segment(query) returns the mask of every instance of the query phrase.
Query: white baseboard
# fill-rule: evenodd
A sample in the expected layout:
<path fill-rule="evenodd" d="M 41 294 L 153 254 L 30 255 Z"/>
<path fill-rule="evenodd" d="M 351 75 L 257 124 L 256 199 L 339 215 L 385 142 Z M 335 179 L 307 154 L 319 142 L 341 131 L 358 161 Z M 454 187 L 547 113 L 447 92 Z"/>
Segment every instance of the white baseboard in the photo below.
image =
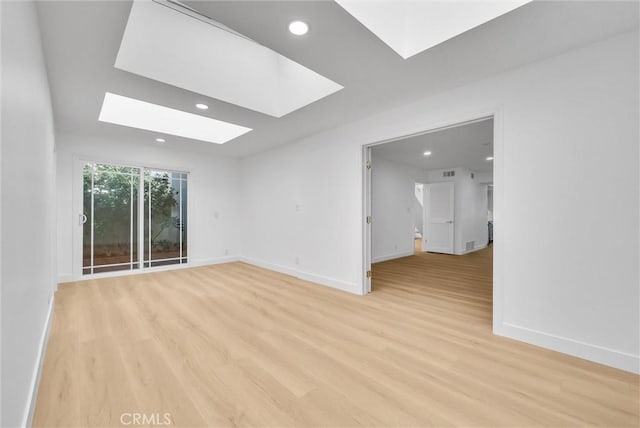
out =
<path fill-rule="evenodd" d="M 351 283 L 336 279 L 320 275 L 310 273 L 287 267 L 248 257 L 244 257 L 240 256 L 238 260 L 255 266 L 256 266 L 288 275 L 307 281 L 348 292 L 353 294 L 362 295 L 362 288 L 357 284 Z"/>
<path fill-rule="evenodd" d="M 55 304 L 55 296 L 52 297 L 50 302 L 47 316 L 42 334 L 40 340 L 37 358 L 33 373 L 28 396 L 28 400 L 25 407 L 22 426 L 27 427 L 31 427 L 37 397 L 37 393 L 44 360 L 45 353 L 50 331 L 53 312 Z"/>
<path fill-rule="evenodd" d="M 205 259 L 194 260 L 193 262 L 190 262 L 189 267 L 193 267 L 211 265 L 227 263 L 236 262 L 241 260 L 238 256 L 226 256 L 222 257 Z"/>
<path fill-rule="evenodd" d="M 572 339 L 551 334 L 508 323 L 503 323 L 502 326 L 494 330 L 495 334 L 503 336 L 577 357 L 616 368 L 633 373 L 640 374 L 640 356 L 626 353 L 600 346 L 579 341 Z"/>
<path fill-rule="evenodd" d="M 408 252 L 403 252 L 390 254 L 382 256 L 377 256 L 372 258 L 372 263 L 376 263 L 405 257 L 412 256 L 416 253 L 413 251 L 406 251 Z"/>

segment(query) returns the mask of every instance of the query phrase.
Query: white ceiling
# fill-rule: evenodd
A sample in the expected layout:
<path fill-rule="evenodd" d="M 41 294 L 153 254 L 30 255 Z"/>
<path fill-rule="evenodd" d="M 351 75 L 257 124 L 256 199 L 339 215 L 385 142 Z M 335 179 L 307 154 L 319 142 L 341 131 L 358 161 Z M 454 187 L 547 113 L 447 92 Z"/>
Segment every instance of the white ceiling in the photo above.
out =
<path fill-rule="evenodd" d="M 378 37 L 405 59 L 513 10 L 532 0 L 449 0 L 411 1 L 399 0 L 390 1 L 370 0 L 334 0 Z"/>
<path fill-rule="evenodd" d="M 335 2 L 327 1 L 187 1 L 188 5 L 217 21 L 300 64 L 344 86 L 342 90 L 280 118 L 273 117 L 193 92 L 117 69 L 114 65 L 131 6 L 129 1 L 40 1 L 38 9 L 54 107 L 55 124 L 58 131 L 119 140 L 137 144 L 154 145 L 156 133 L 99 122 L 98 117 L 105 93 L 109 92 L 251 128 L 249 132 L 221 146 L 179 137 L 167 138 L 165 146 L 229 156 L 245 156 L 368 116 L 497 73 L 530 63 L 603 38 L 638 28 L 638 2 L 578 1 L 535 1 L 405 60 L 400 57 Z M 293 36 L 287 30 L 288 22 L 301 18 L 309 23 L 310 31 L 305 37 Z M 196 110 L 194 105 L 202 101 L 211 107 L 205 112 Z"/>
<path fill-rule="evenodd" d="M 372 147 L 373 156 L 419 167 L 425 169 L 438 169 L 463 167 L 475 172 L 493 172 L 493 163 L 485 158 L 493 155 L 493 119 L 487 119 L 420 135 Z M 432 151 L 431 155 L 426 157 L 422 154 L 426 151 Z"/>

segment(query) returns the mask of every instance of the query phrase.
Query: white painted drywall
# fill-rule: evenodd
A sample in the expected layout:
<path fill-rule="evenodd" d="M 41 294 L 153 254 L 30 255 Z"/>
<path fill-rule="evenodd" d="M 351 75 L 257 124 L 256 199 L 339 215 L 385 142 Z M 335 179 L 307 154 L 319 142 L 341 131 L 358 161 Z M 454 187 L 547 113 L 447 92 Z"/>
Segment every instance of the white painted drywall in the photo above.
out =
<path fill-rule="evenodd" d="M 284 271 L 302 272 L 322 283 L 341 284 L 347 291 L 362 292 L 362 194 L 362 145 L 466 119 L 498 109 L 494 170 L 495 257 L 501 271 L 494 271 L 494 329 L 496 333 L 637 372 L 639 340 L 638 203 L 638 92 L 638 31 L 633 31 L 492 77 L 250 157 L 243 161 L 243 199 L 250 202 L 245 210 L 243 256 Z M 553 207 L 554 216 L 539 217 L 540 209 Z M 302 211 L 296 214 L 295 205 L 302 204 Z M 603 220 L 616 216 L 603 228 Z"/>
<path fill-rule="evenodd" d="M 27 422 L 33 389 L 36 381 L 42 342 L 46 329 L 55 281 L 55 168 L 53 119 L 49 88 L 43 56 L 35 6 L 33 2 L 2 2 L 2 157 L 1 164 L 2 224 L 2 302 L 1 311 L 2 369 L 1 396 L 2 418 L 0 425 L 4 427 L 24 426 Z"/>
<path fill-rule="evenodd" d="M 240 188 L 239 161 L 234 159 L 171 149 L 160 146 L 132 144 L 126 142 L 99 139 L 61 133 L 57 137 L 58 239 L 58 276 L 60 281 L 68 281 L 74 279 L 73 264 L 73 242 L 74 232 L 82 232 L 78 220 L 78 214 L 73 209 L 73 192 L 74 156 L 89 160 L 172 169 L 189 172 L 188 190 L 189 194 L 189 217 L 188 256 L 190 264 L 195 265 L 219 262 L 236 258 L 240 252 L 239 234 Z"/>
<path fill-rule="evenodd" d="M 372 152 L 372 168 L 371 172 L 372 180 L 372 262 L 377 262 L 412 255 L 414 251 L 414 227 L 415 205 L 421 208 L 415 197 L 415 182 L 423 182 L 425 173 L 422 169 L 412 166 L 383 159 L 378 157 L 374 148 Z M 422 212 L 420 208 L 418 216 L 422 217 Z"/>

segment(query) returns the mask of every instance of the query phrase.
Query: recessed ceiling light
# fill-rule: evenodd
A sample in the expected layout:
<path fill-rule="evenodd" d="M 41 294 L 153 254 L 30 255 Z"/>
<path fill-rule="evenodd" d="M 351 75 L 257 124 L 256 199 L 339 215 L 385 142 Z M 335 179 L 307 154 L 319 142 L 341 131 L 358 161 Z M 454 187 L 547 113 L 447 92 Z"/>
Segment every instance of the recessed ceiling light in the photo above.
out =
<path fill-rule="evenodd" d="M 214 119 L 127 97 L 106 92 L 98 120 L 104 122 L 152 131 L 162 135 L 172 135 L 219 144 L 223 144 L 252 130 L 250 128 Z"/>
<path fill-rule="evenodd" d="M 164 143 L 165 141 L 165 139 L 161 138 L 156 138 L 155 141 L 159 143 Z"/>
<path fill-rule="evenodd" d="M 292 34 L 297 35 L 305 35 L 308 31 L 309 27 L 308 26 L 305 22 L 301 21 L 294 21 L 289 24 L 289 30 Z"/>
<path fill-rule="evenodd" d="M 208 105 L 200 103 L 199 103 L 195 105 L 198 109 L 205 110 L 207 110 L 209 108 Z"/>
<path fill-rule="evenodd" d="M 492 156 L 488 156 L 487 158 L 486 156 L 486 161 L 490 161 L 494 160 L 494 157 Z"/>
<path fill-rule="evenodd" d="M 432 152 L 430 151 L 426 151 L 422 154 L 425 156 L 431 156 L 432 154 Z"/>

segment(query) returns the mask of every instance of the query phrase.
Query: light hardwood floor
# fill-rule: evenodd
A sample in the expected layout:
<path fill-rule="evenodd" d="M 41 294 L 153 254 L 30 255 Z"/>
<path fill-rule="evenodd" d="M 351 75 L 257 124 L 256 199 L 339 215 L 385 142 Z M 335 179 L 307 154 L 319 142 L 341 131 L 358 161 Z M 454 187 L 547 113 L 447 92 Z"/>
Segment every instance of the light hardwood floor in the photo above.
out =
<path fill-rule="evenodd" d="M 378 264 L 374 268 L 373 294 L 355 296 L 240 263 L 65 284 L 60 287 L 36 405 L 34 426 L 121 426 L 121 414 L 143 413 L 152 418 L 168 413 L 175 426 L 258 426 L 266 427 L 355 426 L 617 426 L 638 427 L 639 376 L 500 337 L 491 335 L 491 248 L 465 256 L 424 254 Z"/>

